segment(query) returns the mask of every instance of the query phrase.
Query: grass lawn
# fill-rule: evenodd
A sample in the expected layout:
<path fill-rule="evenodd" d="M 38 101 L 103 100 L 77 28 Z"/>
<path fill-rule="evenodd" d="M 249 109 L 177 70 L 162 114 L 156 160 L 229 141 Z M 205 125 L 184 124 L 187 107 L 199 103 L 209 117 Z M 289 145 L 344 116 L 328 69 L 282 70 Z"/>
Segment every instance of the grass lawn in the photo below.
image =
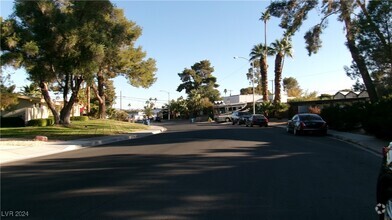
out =
<path fill-rule="evenodd" d="M 0 132 L 1 138 L 13 138 L 18 139 L 31 140 L 35 138 L 35 136 L 40 135 L 47 136 L 49 140 L 69 140 L 92 137 L 99 136 L 104 136 L 129 133 L 134 131 L 147 129 L 146 125 L 139 124 L 126 122 L 122 122 L 113 120 L 90 120 L 88 121 L 72 121 L 70 125 L 66 126 L 59 125 L 43 127 L 32 127 L 10 128 L 0 128 Z"/>

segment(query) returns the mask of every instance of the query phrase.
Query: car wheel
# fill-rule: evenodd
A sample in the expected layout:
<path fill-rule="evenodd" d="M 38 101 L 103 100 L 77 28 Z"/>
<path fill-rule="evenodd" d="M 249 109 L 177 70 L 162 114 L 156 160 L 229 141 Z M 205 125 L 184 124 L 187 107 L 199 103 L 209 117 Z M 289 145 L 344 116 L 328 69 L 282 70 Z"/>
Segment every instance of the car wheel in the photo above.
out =
<path fill-rule="evenodd" d="M 299 135 L 300 134 L 299 130 L 297 130 L 294 126 L 293 131 L 294 135 Z"/>
<path fill-rule="evenodd" d="M 251 127 L 253 127 L 253 124 L 250 124 Z"/>
<path fill-rule="evenodd" d="M 291 133 L 289 127 L 287 125 L 286 129 L 287 133 Z"/>
<path fill-rule="evenodd" d="M 231 121 L 230 118 L 225 118 L 225 122 L 230 122 Z"/>

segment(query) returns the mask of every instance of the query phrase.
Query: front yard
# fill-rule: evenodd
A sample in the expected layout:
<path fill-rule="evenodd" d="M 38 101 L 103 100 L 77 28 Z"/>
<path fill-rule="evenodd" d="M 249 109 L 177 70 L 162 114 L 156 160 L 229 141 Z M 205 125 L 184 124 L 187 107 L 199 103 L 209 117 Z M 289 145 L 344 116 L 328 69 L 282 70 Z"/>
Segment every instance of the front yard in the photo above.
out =
<path fill-rule="evenodd" d="M 69 126 L 63 126 L 59 125 L 44 127 L 30 127 L 8 128 L 0 128 L 0 134 L 1 138 L 8 138 L 26 140 L 30 140 L 34 139 L 37 135 L 47 136 L 49 140 L 69 140 L 92 137 L 97 136 L 104 136 L 130 133 L 138 130 L 142 130 L 147 129 L 147 126 L 140 124 L 126 122 L 122 122 L 113 120 L 90 120 L 88 121 L 72 121 Z"/>

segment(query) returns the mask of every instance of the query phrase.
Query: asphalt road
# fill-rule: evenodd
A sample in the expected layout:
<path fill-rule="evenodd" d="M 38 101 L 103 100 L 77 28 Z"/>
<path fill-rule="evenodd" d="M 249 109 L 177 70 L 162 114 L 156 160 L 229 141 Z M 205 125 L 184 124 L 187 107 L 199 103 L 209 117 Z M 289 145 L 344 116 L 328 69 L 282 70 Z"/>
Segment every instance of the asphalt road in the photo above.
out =
<path fill-rule="evenodd" d="M 168 128 L 167 132 L 145 138 L 85 149 L 12 163 L 1 168 L 1 215 L 4 220 L 7 215 L 16 220 L 16 215 L 20 215 L 21 219 L 144 219 L 148 220 L 165 219 L 214 219 L 303 220 L 360 219 L 369 220 L 379 218 L 374 210 L 376 204 L 375 189 L 381 158 L 352 145 L 328 137 L 316 136 L 295 136 L 278 127 L 252 128 L 220 124 L 163 124 Z"/>

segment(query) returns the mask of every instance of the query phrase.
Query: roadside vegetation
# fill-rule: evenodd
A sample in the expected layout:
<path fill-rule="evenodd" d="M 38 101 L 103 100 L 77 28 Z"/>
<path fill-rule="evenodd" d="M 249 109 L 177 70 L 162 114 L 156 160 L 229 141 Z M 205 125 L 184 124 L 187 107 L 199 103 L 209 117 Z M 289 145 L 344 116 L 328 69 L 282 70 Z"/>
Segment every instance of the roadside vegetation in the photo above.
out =
<path fill-rule="evenodd" d="M 96 119 L 98 120 L 78 121 L 72 121 L 68 126 L 60 125 L 55 125 L 42 127 L 40 126 L 33 126 L 23 127 L 9 128 L 1 127 L 0 130 L 1 138 L 10 138 L 17 139 L 30 140 L 34 139 L 37 135 L 47 136 L 49 140 L 70 140 L 84 138 L 122 134 L 130 133 L 139 130 L 143 130 L 147 128 L 147 126 L 142 124 L 132 123 L 113 120 L 104 120 Z"/>

